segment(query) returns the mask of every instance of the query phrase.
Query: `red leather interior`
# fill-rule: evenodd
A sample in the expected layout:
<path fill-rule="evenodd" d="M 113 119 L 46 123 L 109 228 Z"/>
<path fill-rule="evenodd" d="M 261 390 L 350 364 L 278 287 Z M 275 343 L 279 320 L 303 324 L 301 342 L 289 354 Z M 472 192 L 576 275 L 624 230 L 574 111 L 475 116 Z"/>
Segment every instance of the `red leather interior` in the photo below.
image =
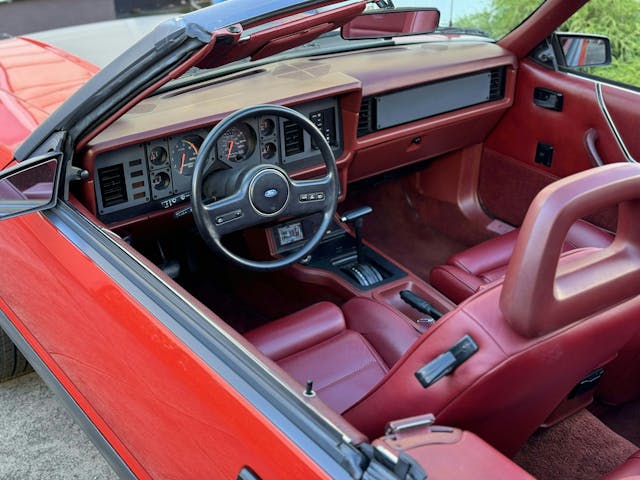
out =
<path fill-rule="evenodd" d="M 381 446 L 397 455 L 401 452 L 415 458 L 422 467 L 430 480 L 449 479 L 463 480 L 480 479 L 529 480 L 534 478 L 514 463 L 471 432 L 448 427 L 433 426 L 412 429 L 405 433 L 401 432 L 383 437 L 374 441 L 373 446 Z"/>
<path fill-rule="evenodd" d="M 640 479 L 640 450 L 634 454 L 622 465 L 611 472 L 605 476 L 602 480 L 620 480 L 625 479 L 629 480 L 634 479 Z"/>
<path fill-rule="evenodd" d="M 269 324 L 267 328 L 258 328 L 246 333 L 245 337 L 267 356 L 273 360 L 279 360 L 331 338 L 343 332 L 346 328 L 344 318 L 340 309 L 334 304 L 327 302 L 320 302 Z"/>
<path fill-rule="evenodd" d="M 435 267 L 430 274 L 430 284 L 458 304 L 473 294 L 483 285 L 504 277 L 509 261 L 513 254 L 518 236 L 520 230 L 515 230 L 506 234 L 491 239 L 450 257 L 445 265 Z M 578 248 L 589 247 L 603 248 L 609 246 L 613 239 L 612 235 L 580 219 L 570 227 L 562 247 L 562 252 Z"/>
<path fill-rule="evenodd" d="M 366 298 L 354 298 L 344 304 L 342 312 L 337 306 L 327 302 L 322 302 L 248 332 L 245 337 L 266 355 L 302 384 L 312 379 L 314 390 L 322 400 L 340 414 L 355 403 L 384 377 L 388 369 L 417 338 L 420 334 L 409 325 L 408 321 L 386 306 Z"/>
<path fill-rule="evenodd" d="M 615 127 L 620 134 L 621 138 L 632 157 L 637 160 L 640 159 L 640 139 L 637 133 L 640 129 L 640 115 L 638 112 L 637 106 L 640 102 L 640 95 L 638 92 L 607 85 L 602 85 L 602 94 L 605 105 L 611 117 Z M 635 108 L 629 108 L 634 105 Z"/>
<path fill-rule="evenodd" d="M 544 189 L 536 198 L 530 208 L 517 241 L 513 256 L 508 267 L 499 306 L 513 329 L 523 335 L 532 337 L 544 335 L 637 295 L 640 282 L 640 225 L 637 221 L 640 205 L 636 199 L 640 190 L 640 167 L 636 164 L 613 164 L 583 172 L 557 182 Z M 619 203 L 619 218 L 616 238 L 611 246 L 576 262 L 567 261 L 559 265 L 558 260 L 569 227 L 576 219 Z"/>
<path fill-rule="evenodd" d="M 618 238 L 606 249 L 580 249 L 564 254 L 558 265 L 559 278 L 546 278 L 548 288 L 559 282 L 562 299 L 574 297 L 579 292 L 597 290 L 593 297 L 580 297 L 581 305 L 572 299 L 572 310 L 559 309 L 562 315 L 546 310 L 547 294 L 543 289 L 523 300 L 518 296 L 505 295 L 504 288 L 515 283 L 539 284 L 537 265 L 555 272 L 562 243 L 571 224 L 594 208 L 599 208 L 604 198 L 613 203 L 626 199 L 631 189 L 638 195 L 639 188 L 629 186 L 640 179 L 640 165 L 620 164 L 577 175 L 547 188 L 534 204 L 521 231 L 514 256 L 526 260 L 510 264 L 504 283 L 494 282 L 441 319 L 413 345 L 374 389 L 343 415 L 366 435 L 374 436 L 382 430 L 385 420 L 432 412 L 439 422 L 471 430 L 503 452 L 512 454 L 565 398 L 575 384 L 596 367 L 607 363 L 640 329 L 637 317 L 640 312 L 640 283 L 634 278 L 622 287 L 619 278 L 637 268 L 638 261 L 628 262 L 625 251 L 634 249 L 637 237 L 628 213 L 634 210 L 623 205 Z M 428 362 L 445 352 L 465 334 L 471 335 L 480 349 L 451 374 L 425 390 L 414 378 L 414 373 Z M 539 222 L 544 225 L 544 233 L 528 226 Z M 601 187 L 595 192 L 587 185 L 593 181 Z M 600 301 L 597 311 L 593 311 L 594 297 Z M 534 312 L 529 316 L 519 317 L 523 310 Z M 545 241 L 545 237 L 554 237 L 552 247 Z M 596 267 L 602 262 L 608 266 L 604 270 Z M 573 208 L 574 200 L 585 208 Z M 514 302 L 511 308 L 503 308 L 505 303 Z M 609 256 L 612 251 L 617 253 L 611 261 Z"/>
<path fill-rule="evenodd" d="M 485 147 L 537 169 L 559 177 L 563 177 L 593 167 L 584 144 L 585 135 L 588 130 L 595 129 L 598 135 L 596 146 L 601 157 L 605 163 L 625 161 L 616 141 L 598 105 L 594 82 L 588 79 L 553 71 L 540 66 L 529 60 L 523 60 L 520 65 L 513 107 L 507 112 L 500 123 L 486 140 Z M 535 87 L 543 87 L 563 94 L 564 99 L 562 112 L 546 109 L 534 104 L 533 99 Z M 547 167 L 535 162 L 537 143 L 552 145 L 554 149 L 551 167 Z"/>

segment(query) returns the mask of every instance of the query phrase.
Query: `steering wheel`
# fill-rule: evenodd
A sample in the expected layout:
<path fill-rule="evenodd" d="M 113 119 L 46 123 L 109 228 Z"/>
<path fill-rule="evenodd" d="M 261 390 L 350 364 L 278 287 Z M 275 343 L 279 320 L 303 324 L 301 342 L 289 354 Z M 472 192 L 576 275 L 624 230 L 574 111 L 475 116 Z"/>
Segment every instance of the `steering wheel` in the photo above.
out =
<path fill-rule="evenodd" d="M 273 105 L 258 105 L 239 110 L 227 117 L 215 126 L 203 141 L 194 166 L 191 193 L 192 208 L 197 227 L 207 245 L 241 267 L 259 271 L 270 271 L 286 267 L 304 258 L 319 244 L 331 221 L 337 207 L 338 175 L 335 159 L 327 140 L 310 120 L 300 113 L 289 108 Z M 226 162 L 226 169 L 215 171 L 214 166 L 219 160 L 211 161 L 216 145 L 223 134 L 231 127 L 244 120 L 262 116 L 273 116 L 280 117 L 295 123 L 308 133 L 312 142 L 319 150 L 327 172 L 322 178 L 310 180 L 293 180 L 281 166 L 272 164 L 250 164 Z M 322 213 L 322 219 L 319 227 L 300 249 L 282 258 L 262 261 L 248 259 L 231 252 L 221 241 L 221 237 L 227 234 L 265 223 L 288 218 L 302 217 L 315 213 Z M 215 198 L 205 191 L 217 191 Z"/>

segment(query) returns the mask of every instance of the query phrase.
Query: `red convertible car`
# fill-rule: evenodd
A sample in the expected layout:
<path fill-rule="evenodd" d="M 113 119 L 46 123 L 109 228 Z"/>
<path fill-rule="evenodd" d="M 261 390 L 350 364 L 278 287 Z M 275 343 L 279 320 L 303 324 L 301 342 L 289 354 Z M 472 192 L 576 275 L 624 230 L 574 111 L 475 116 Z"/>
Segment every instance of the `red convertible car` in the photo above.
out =
<path fill-rule="evenodd" d="M 32 366 L 53 388 L 122 478 L 353 478 L 357 479 L 522 478 L 640 478 L 640 383 L 640 189 L 639 94 L 632 75 L 623 77 L 639 48 L 630 45 L 621 24 L 606 32 L 564 33 L 586 15 L 613 16 L 636 25 L 640 8 L 636 1 L 547 0 L 539 3 L 495 0 L 459 13 L 452 8 L 396 8 L 392 1 L 232 0 L 164 22 L 102 69 L 32 37 L 0 40 L 0 253 L 1 377 L 9 378 Z"/>

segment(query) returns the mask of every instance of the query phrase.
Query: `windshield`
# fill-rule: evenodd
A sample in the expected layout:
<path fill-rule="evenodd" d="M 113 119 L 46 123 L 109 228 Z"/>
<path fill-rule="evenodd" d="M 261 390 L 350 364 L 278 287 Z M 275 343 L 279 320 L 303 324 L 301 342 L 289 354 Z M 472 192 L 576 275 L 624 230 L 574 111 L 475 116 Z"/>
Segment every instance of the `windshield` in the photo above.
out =
<path fill-rule="evenodd" d="M 415 0 L 392 0 L 394 8 L 428 7 L 440 10 L 440 21 L 436 31 L 429 34 L 414 35 L 407 37 L 348 40 L 341 38 L 339 30 L 330 31 L 307 43 L 261 60 L 255 61 L 245 59 L 217 68 L 204 70 L 199 68 L 192 68 L 181 77 L 165 86 L 161 91 L 192 82 L 195 76 L 204 79 L 224 75 L 264 64 L 287 59 L 321 55 L 345 51 L 380 47 L 410 42 L 477 41 L 496 41 L 516 27 L 537 9 L 543 1 L 539 0 L 431 0 L 427 2 L 419 2 Z M 380 8 L 374 3 L 369 3 L 366 10 L 375 10 Z M 306 12 L 311 15 L 324 11 L 326 7 Z M 244 31 L 243 36 L 251 36 L 252 29 Z"/>
<path fill-rule="evenodd" d="M 454 28 L 466 30 L 478 30 L 494 40 L 498 40 L 515 28 L 540 6 L 544 0 L 431 0 L 428 5 L 440 9 L 440 29 Z M 412 0 L 396 0 L 393 5 L 404 6 Z M 417 7 L 415 0 L 412 5 Z"/>

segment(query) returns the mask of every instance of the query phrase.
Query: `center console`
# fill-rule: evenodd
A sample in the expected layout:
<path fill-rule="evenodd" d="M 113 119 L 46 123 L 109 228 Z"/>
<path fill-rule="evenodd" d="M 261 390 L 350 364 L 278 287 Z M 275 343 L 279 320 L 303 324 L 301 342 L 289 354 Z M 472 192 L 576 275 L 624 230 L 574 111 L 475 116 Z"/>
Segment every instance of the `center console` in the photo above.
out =
<path fill-rule="evenodd" d="M 360 232 L 363 217 L 372 210 L 368 207 L 363 207 L 343 214 L 340 218 L 335 218 L 318 247 L 298 264 L 294 265 L 291 270 L 297 281 L 327 288 L 346 300 L 355 296 L 368 297 L 388 305 L 406 317 L 417 330 L 424 331 L 442 314 L 454 308 L 455 304 L 409 270 L 362 240 Z M 313 215 L 308 217 L 287 222 L 272 227 L 270 236 L 272 251 L 277 254 L 283 254 L 298 248 L 314 233 L 320 223 L 321 215 Z"/>

